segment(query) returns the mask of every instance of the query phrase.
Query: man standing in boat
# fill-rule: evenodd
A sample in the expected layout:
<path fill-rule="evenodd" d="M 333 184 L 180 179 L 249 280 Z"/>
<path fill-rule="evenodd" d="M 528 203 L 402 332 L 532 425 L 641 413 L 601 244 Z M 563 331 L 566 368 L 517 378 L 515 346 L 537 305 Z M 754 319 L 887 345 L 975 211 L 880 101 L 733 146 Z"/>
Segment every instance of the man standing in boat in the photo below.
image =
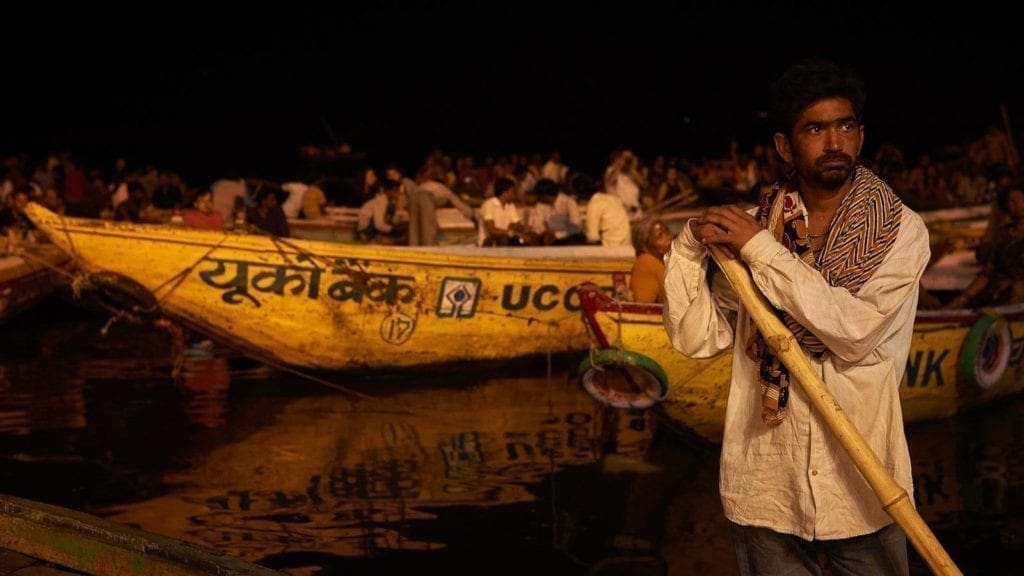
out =
<path fill-rule="evenodd" d="M 787 180 L 777 183 L 750 214 L 737 206 L 713 207 L 687 225 L 675 239 L 666 266 L 664 323 L 675 348 L 690 357 L 711 357 L 731 347 L 735 348 L 720 465 L 720 497 L 732 530 L 740 574 L 820 574 L 819 553 L 823 553 L 833 574 L 908 575 L 907 539 L 809 401 L 802 387 L 790 384 L 789 371 L 773 353 L 720 273 L 706 274 L 710 244 L 721 247 L 746 263 L 755 284 L 799 343 L 811 365 L 900 487 L 913 495 L 910 456 L 904 432 L 898 389 L 906 368 L 921 278 L 930 256 L 928 232 L 920 216 L 901 203 L 889 186 L 857 161 L 864 139 L 862 116 L 865 94 L 860 79 L 830 62 L 810 59 L 790 67 L 773 86 L 774 145 L 793 172 Z"/>

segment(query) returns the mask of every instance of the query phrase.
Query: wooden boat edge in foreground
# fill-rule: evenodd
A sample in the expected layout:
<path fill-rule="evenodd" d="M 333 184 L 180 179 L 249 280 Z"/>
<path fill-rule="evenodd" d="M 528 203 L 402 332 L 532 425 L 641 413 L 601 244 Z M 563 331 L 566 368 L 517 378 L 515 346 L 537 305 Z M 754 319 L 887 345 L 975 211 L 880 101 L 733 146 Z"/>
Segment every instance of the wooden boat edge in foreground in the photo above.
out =
<path fill-rule="evenodd" d="M 268 576 L 281 573 L 230 556 L 217 554 L 185 542 L 136 529 L 74 510 L 6 495 L 0 495 L 0 515 L 3 527 L 0 531 L 0 546 L 28 556 L 92 575 L 245 575 Z"/>

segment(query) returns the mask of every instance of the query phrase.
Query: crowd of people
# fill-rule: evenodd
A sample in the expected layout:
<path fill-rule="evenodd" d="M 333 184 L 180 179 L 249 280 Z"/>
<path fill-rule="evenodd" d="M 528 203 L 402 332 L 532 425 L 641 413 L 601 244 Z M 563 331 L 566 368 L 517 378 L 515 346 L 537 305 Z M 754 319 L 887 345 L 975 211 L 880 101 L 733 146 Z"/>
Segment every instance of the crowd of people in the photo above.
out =
<path fill-rule="evenodd" d="M 358 207 L 358 237 L 364 242 L 406 245 L 433 245 L 438 243 L 437 209 L 450 205 L 477 225 L 477 244 L 492 246 L 598 244 L 608 246 L 634 245 L 639 256 L 652 250 L 638 239 L 652 236 L 644 229 L 664 209 L 742 201 L 753 205 L 773 184 L 786 176 L 788 168 L 773 146 L 756 144 L 748 150 L 733 141 L 722 156 L 694 160 L 657 154 L 646 161 L 629 148 L 610 152 L 603 173 L 593 176 L 566 164 L 557 149 L 546 156 L 513 154 L 479 159 L 467 154 L 455 158 L 436 149 L 409 175 L 393 163 L 377 169 L 368 159 L 346 148 L 304 146 L 299 157 L 304 163 L 292 182 L 271 182 L 254 176 L 242 177 L 232 169 L 208 185 L 190 186 L 177 174 L 146 163 L 133 169 L 123 157 L 115 159 L 110 170 L 84 165 L 71 153 L 54 154 L 41 161 L 24 154 L 4 157 L 0 189 L 6 228 L 29 229 L 17 206 L 23 197 L 70 215 L 134 221 L 171 221 L 195 228 L 236 229 L 289 237 L 291 220 L 323 218 L 328 206 Z M 909 163 L 898 147 L 883 143 L 864 165 L 886 179 L 906 205 L 921 209 L 994 203 L 1016 171 L 1016 152 L 1006 131 L 993 128 L 955 153 L 940 148 Z M 981 302 L 989 291 L 968 300 Z M 992 230 L 1003 229 L 998 219 Z M 1001 241 L 992 236 L 987 245 Z"/>

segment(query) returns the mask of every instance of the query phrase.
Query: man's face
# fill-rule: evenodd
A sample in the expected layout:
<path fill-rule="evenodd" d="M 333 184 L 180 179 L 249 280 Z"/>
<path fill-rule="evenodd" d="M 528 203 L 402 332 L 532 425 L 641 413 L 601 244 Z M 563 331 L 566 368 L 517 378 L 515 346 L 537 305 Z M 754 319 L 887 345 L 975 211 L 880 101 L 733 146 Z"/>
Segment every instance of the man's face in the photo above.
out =
<path fill-rule="evenodd" d="M 674 238 L 672 233 L 664 223 L 657 222 L 652 225 L 650 232 L 650 243 L 653 250 L 656 254 L 663 255 L 669 251 Z"/>
<path fill-rule="evenodd" d="M 195 204 L 197 210 L 205 214 L 212 212 L 213 208 L 212 195 L 209 194 L 205 194 L 197 197 Z"/>
<path fill-rule="evenodd" d="M 794 125 L 788 138 L 782 134 L 776 134 L 776 145 L 781 157 L 792 165 L 803 180 L 821 188 L 833 190 L 838 189 L 851 178 L 863 141 L 863 126 L 858 122 L 850 102 L 841 98 L 827 98 L 814 103 L 802 112 Z"/>
<path fill-rule="evenodd" d="M 27 205 L 29 201 L 28 195 L 22 192 L 18 192 L 14 194 L 13 200 L 13 208 L 18 212 L 23 212 Z"/>

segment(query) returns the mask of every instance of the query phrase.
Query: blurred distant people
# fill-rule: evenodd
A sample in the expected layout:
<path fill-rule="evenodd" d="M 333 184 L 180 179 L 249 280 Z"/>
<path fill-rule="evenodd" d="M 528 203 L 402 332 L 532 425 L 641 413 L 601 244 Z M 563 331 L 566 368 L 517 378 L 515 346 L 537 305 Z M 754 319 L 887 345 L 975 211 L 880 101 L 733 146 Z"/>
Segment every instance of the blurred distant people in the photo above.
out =
<path fill-rule="evenodd" d="M 455 194 L 450 188 L 440 181 L 441 175 L 435 167 L 430 167 L 425 173 L 421 181 L 414 184 L 412 189 L 406 190 L 409 200 L 409 245 L 415 246 L 422 245 L 426 246 L 437 245 L 438 223 L 436 209 L 443 206 L 450 205 L 456 208 L 469 220 L 473 220 L 474 214 L 473 209 Z"/>
<path fill-rule="evenodd" d="M 235 214 L 236 198 L 241 198 L 246 207 L 250 205 L 249 191 L 247 183 L 243 178 L 237 177 L 232 174 L 214 182 L 210 188 L 213 195 L 213 209 L 218 211 L 227 218 L 231 217 Z"/>
<path fill-rule="evenodd" d="M 0 230 L 7 239 L 7 253 L 15 253 L 22 243 L 34 241 L 36 237 L 34 224 L 27 216 L 24 211 L 31 199 L 32 189 L 28 184 L 21 184 L 10 193 L 4 206 L 0 211 Z"/>
<path fill-rule="evenodd" d="M 64 152 L 62 161 L 63 173 L 63 200 L 67 214 L 77 216 L 89 216 L 91 209 L 88 196 L 88 179 L 85 173 L 71 154 Z"/>
<path fill-rule="evenodd" d="M 572 181 L 572 187 L 581 200 L 588 198 L 584 230 L 588 243 L 599 243 L 604 246 L 632 246 L 629 216 L 621 200 L 618 196 L 599 190 L 599 184 L 587 175 L 579 173 Z"/>
<path fill-rule="evenodd" d="M 118 221 L 139 222 L 143 221 L 142 212 L 146 208 L 147 200 L 146 193 L 142 183 L 136 180 L 132 180 L 126 184 L 127 198 L 117 204 L 114 208 L 114 220 Z"/>
<path fill-rule="evenodd" d="M 559 150 L 555 150 L 550 153 L 547 161 L 541 166 L 540 176 L 543 178 L 548 178 L 558 184 L 562 184 L 566 182 L 568 171 L 568 167 L 562 162 Z"/>
<path fill-rule="evenodd" d="M 526 243 L 525 239 L 529 233 L 527 226 L 521 221 L 519 212 L 515 202 L 517 192 L 515 181 L 508 177 L 501 177 L 495 181 L 493 189 L 494 195 L 486 200 L 480 207 L 478 238 L 478 245 L 483 246 L 520 246 Z"/>
<path fill-rule="evenodd" d="M 392 245 L 408 243 L 408 213 L 406 207 L 406 199 L 401 182 L 389 178 L 380 183 L 378 190 L 373 197 L 364 202 L 359 211 L 357 223 L 357 233 L 360 239 L 365 242 L 369 242 Z"/>
<path fill-rule="evenodd" d="M 287 195 L 281 205 L 282 210 L 288 219 L 298 218 L 301 213 L 304 196 L 309 187 L 306 183 L 292 181 L 281 184 L 282 191 Z"/>
<path fill-rule="evenodd" d="M 208 190 L 198 192 L 193 202 L 193 207 L 182 212 L 181 216 L 184 225 L 190 228 L 203 229 L 219 231 L 224 230 L 225 224 L 225 219 L 224 215 L 213 209 L 213 198 L 212 191 Z"/>
<path fill-rule="evenodd" d="M 1024 302 L 1024 179 L 1017 178 L 1009 185 L 1000 190 L 997 199 L 1000 208 L 1007 216 L 1006 220 L 1000 223 L 992 235 L 991 243 L 980 248 L 985 254 L 985 266 L 965 289 L 945 307 L 950 308 L 958 308 L 988 306 Z"/>
<path fill-rule="evenodd" d="M 328 202 L 325 192 L 319 182 L 309 185 L 303 194 L 302 199 L 301 214 L 304 218 L 311 219 L 318 219 L 323 217 L 325 208 Z"/>
<path fill-rule="evenodd" d="M 273 236 L 282 237 L 290 237 L 290 229 L 285 215 L 279 203 L 277 188 L 265 185 L 258 188 L 255 199 L 256 205 L 248 209 L 245 216 L 246 222 L 250 230 L 254 229 Z"/>
<path fill-rule="evenodd" d="M 155 208 L 163 210 L 172 210 L 181 206 L 182 198 L 182 190 L 175 184 L 172 173 L 162 172 L 158 176 L 158 183 L 154 188 L 151 197 L 151 203 Z"/>
<path fill-rule="evenodd" d="M 613 152 L 611 159 L 611 163 L 606 169 L 604 176 L 604 188 L 606 193 L 616 196 L 620 199 L 630 218 L 639 218 L 642 214 L 640 195 L 641 190 L 645 187 L 645 182 L 641 174 L 638 164 L 638 159 L 630 149 Z"/>
<path fill-rule="evenodd" d="M 581 212 L 578 204 L 573 197 L 565 193 L 556 182 L 545 177 L 537 181 L 533 191 L 537 197 L 537 205 L 530 217 L 543 220 L 542 244 L 550 245 L 586 244 L 586 237 L 583 233 L 583 224 Z"/>
<path fill-rule="evenodd" d="M 652 209 L 658 207 L 663 207 L 669 204 L 684 206 L 696 203 L 699 199 L 695 185 L 689 177 L 681 171 L 676 164 L 671 163 L 666 167 L 664 179 L 659 185 L 657 192 L 653 199 L 654 201 L 651 206 L 645 206 L 645 208 Z"/>
<path fill-rule="evenodd" d="M 986 175 L 990 178 L 995 178 L 998 172 L 1006 168 L 1015 173 L 1019 163 L 1017 151 L 1011 139 L 1006 132 L 994 126 L 990 126 L 988 130 L 984 135 L 969 146 L 968 154 L 973 164 L 980 166 Z"/>

